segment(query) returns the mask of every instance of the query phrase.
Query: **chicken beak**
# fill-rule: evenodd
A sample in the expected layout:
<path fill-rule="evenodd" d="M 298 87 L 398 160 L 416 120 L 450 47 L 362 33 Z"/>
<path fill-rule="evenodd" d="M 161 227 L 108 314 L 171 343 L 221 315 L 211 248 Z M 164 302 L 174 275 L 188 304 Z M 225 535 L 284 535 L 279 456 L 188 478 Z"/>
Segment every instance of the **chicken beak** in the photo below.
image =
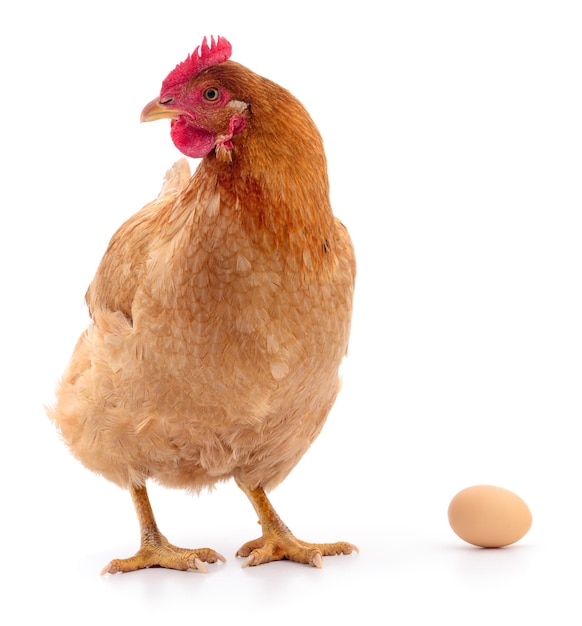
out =
<path fill-rule="evenodd" d="M 160 103 L 158 99 L 154 99 L 144 107 L 140 117 L 140 122 L 149 122 L 164 118 L 177 119 L 184 112 L 167 107 Z"/>

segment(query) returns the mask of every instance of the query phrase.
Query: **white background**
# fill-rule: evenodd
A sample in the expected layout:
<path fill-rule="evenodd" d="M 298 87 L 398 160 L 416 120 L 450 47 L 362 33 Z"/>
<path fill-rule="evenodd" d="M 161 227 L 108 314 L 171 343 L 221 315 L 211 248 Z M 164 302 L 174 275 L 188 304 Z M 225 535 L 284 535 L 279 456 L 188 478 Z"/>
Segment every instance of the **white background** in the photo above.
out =
<path fill-rule="evenodd" d="M 580 438 L 582 351 L 581 244 L 582 88 L 582 16 L 579 2 L 529 0 L 358 2 L 165 1 L 79 3 L 35 1 L 3 5 L 0 16 L 2 195 L 1 259 L 2 317 L 2 583 L 1 621 L 15 625 L 48 618 L 64 624 L 238 622 L 316 623 L 343 619 L 388 624 L 580 624 L 581 541 Z M 111 558 L 129 556 L 138 546 L 138 526 L 128 494 L 85 470 L 69 455 L 43 411 L 87 318 L 82 299 L 110 236 L 121 222 L 157 194 L 165 170 L 178 156 L 165 123 L 139 125 L 140 110 L 158 93 L 162 78 L 208 34 L 222 34 L 233 43 L 233 58 L 285 86 L 303 101 L 322 131 L 328 156 L 334 208 L 353 234 L 360 266 L 350 355 L 344 371 L 344 389 L 320 438 L 271 499 L 282 517 L 303 540 L 350 540 L 361 547 L 361 555 L 325 559 L 323 571 L 286 562 L 242 570 L 235 549 L 259 532 L 251 506 L 232 483 L 198 497 L 151 487 L 152 502 L 162 531 L 176 544 L 213 547 L 228 557 L 227 565 L 211 566 L 209 575 L 156 570 L 100 578 L 98 572 Z M 447 503 L 461 488 L 478 483 L 496 484 L 515 491 L 530 505 L 535 523 L 525 539 L 508 549 L 487 551 L 465 545 L 447 526 Z"/>

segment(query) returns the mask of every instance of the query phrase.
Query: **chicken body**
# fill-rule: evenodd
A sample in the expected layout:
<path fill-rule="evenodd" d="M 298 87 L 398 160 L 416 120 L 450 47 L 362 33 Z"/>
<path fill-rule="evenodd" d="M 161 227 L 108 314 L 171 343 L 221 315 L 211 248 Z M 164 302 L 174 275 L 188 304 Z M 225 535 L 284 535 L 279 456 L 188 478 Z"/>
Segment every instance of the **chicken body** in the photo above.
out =
<path fill-rule="evenodd" d="M 212 148 L 191 178 L 184 159 L 170 171 L 160 197 L 129 219 L 114 235 L 85 297 L 93 321 L 79 340 L 59 388 L 51 416 L 74 455 L 88 468 L 131 491 L 142 529 L 142 547 L 134 559 L 113 561 L 104 571 L 115 572 L 159 565 L 181 569 L 205 569 L 201 561 L 215 562 L 219 553 L 176 549 L 158 531 L 147 500 L 146 481 L 152 479 L 165 486 L 196 491 L 233 477 L 253 503 L 263 528 L 263 536 L 238 551 L 250 565 L 284 557 L 321 566 L 321 554 L 350 553 L 352 544 L 306 544 L 295 539 L 274 513 L 264 493 L 284 479 L 318 435 L 339 391 L 338 369 L 348 347 L 355 269 L 354 255 L 348 232 L 331 212 L 324 152 L 319 132 L 299 102 L 285 90 L 229 60 L 209 66 L 187 80 L 180 93 L 211 88 L 227 91 L 229 102 L 205 116 L 198 112 L 196 125 L 214 138 Z M 146 120 L 172 116 L 172 133 L 183 120 L 173 109 L 166 116 L 162 96 L 144 112 Z M 146 548 L 161 545 L 178 559 L 154 559 Z M 178 136 L 174 143 L 189 154 Z"/>

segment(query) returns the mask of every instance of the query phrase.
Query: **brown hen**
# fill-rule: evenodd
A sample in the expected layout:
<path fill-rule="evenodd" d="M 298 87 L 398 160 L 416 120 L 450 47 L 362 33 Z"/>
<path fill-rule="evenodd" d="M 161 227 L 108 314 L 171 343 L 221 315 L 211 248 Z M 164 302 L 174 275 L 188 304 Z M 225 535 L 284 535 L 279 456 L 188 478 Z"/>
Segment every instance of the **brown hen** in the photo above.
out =
<path fill-rule="evenodd" d="M 144 108 L 142 121 L 171 118 L 171 139 L 186 156 L 203 158 L 192 178 L 185 158 L 168 173 L 161 195 L 122 225 L 114 235 L 85 297 L 92 321 L 79 340 L 49 412 L 70 449 L 85 466 L 130 491 L 141 527 L 141 547 L 133 558 L 112 560 L 102 572 L 125 572 L 152 566 L 206 571 L 205 563 L 225 559 L 212 549 L 177 549 L 157 529 L 146 491 L 148 478 L 168 487 L 198 491 L 232 477 L 252 502 L 262 527 L 262 537 L 244 545 L 238 552 L 249 566 L 284 558 L 321 567 L 323 556 L 354 551 L 352 543 L 311 544 L 296 539 L 278 517 L 265 494 L 286 477 L 318 435 L 340 389 L 338 370 L 348 346 L 355 272 L 354 252 L 347 230 L 332 214 L 322 138 L 304 108 L 287 90 L 229 60 L 231 45 L 221 37 L 204 42 L 163 81 L 160 97 Z"/>

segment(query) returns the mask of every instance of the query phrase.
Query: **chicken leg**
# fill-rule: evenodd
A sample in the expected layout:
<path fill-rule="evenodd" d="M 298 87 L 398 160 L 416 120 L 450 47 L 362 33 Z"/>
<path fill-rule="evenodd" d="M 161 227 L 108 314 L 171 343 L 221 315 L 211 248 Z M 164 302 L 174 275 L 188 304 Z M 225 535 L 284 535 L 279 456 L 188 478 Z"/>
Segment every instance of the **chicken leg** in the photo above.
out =
<path fill-rule="evenodd" d="M 113 560 L 103 568 L 100 574 L 126 572 L 153 567 L 160 567 L 185 571 L 194 570 L 207 573 L 205 563 L 213 563 L 219 560 L 225 563 L 225 558 L 214 550 L 207 548 L 192 550 L 179 548 L 169 543 L 159 530 L 156 523 L 145 486 L 131 486 L 130 491 L 139 521 L 141 534 L 141 547 L 133 557 Z"/>
<path fill-rule="evenodd" d="M 309 543 L 297 539 L 282 521 L 271 504 L 264 491 L 261 487 L 251 488 L 237 479 L 238 485 L 250 500 L 259 518 L 263 531 L 262 537 L 244 544 L 237 552 L 237 556 L 246 557 L 241 567 L 253 566 L 272 561 L 286 559 L 297 562 L 311 565 L 318 568 L 323 566 L 322 556 L 327 556 L 341 554 L 349 554 L 354 551 L 359 552 L 358 548 L 354 545 L 346 542 L 341 542 L 325 544 Z"/>

